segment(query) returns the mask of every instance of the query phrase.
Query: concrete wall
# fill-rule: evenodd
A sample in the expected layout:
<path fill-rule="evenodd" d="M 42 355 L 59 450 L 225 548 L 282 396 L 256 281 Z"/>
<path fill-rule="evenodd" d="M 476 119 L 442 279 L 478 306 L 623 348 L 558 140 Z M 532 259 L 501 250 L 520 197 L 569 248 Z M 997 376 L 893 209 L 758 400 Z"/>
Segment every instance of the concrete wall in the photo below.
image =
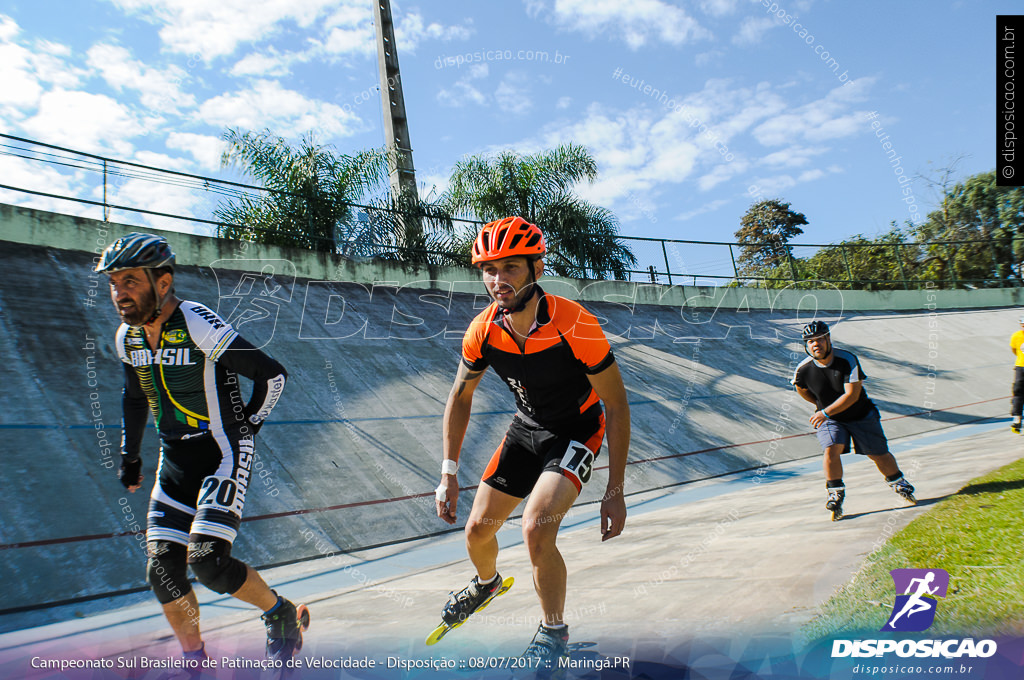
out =
<path fill-rule="evenodd" d="M 862 311 L 920 310 L 930 301 L 939 309 L 994 308 L 1024 304 L 1024 288 L 927 291 L 842 291 L 832 288 L 814 290 L 738 288 L 672 285 L 614 281 L 587 281 L 549 277 L 549 282 L 557 280 L 559 294 L 580 300 L 706 309 L 796 310 L 813 316 L 815 310 L 840 311 L 846 309 Z M 416 289 L 438 289 L 461 293 L 479 293 L 479 273 L 474 269 L 431 267 L 409 267 L 387 260 L 352 260 L 310 251 L 149 229 L 170 239 L 179 263 L 235 271 L 257 271 L 268 264 L 286 268 L 289 274 L 306 279 L 364 283 L 385 282 Z M 97 253 L 121 234 L 141 229 L 136 227 L 0 204 L 0 240 Z"/>
<path fill-rule="evenodd" d="M 462 332 L 485 300 L 466 272 L 405 272 L 395 264 L 338 262 L 310 255 L 168 233 L 182 263 L 175 281 L 180 296 L 212 305 L 244 335 L 283 362 L 292 376 L 284 396 L 257 442 L 256 478 L 250 488 L 236 555 L 257 566 L 317 556 L 301 533 L 309 529 L 339 551 L 442 532 L 448 527 L 434 516 L 430 495 L 439 478 L 441 416 L 458 360 Z M 1011 362 L 1006 341 L 1017 327 L 1014 309 L 951 309 L 974 301 L 979 306 L 1016 303 L 1016 290 L 827 296 L 795 291 L 760 304 L 708 291 L 617 284 L 587 306 L 602 318 L 620 363 L 632 406 L 633 442 L 626 489 L 630 493 L 817 454 L 817 443 L 807 434 L 810 409 L 787 385 L 793 367 L 804 355 L 795 334 L 817 306 L 835 326 L 835 343 L 859 353 L 869 378 L 865 387 L 883 412 L 889 437 L 907 436 L 1007 411 Z M 146 434 L 144 492 L 127 495 L 115 477 L 122 373 L 111 343 L 118 320 L 106 292 L 106 279 L 90 272 L 94 250 L 132 228 L 0 205 L 0 419 L 4 464 L 0 479 L 0 574 L 5 584 L 5 610 L 143 586 L 143 553 L 132 535 L 80 541 L 85 536 L 127 533 L 143 520 L 157 456 L 156 435 Z M 489 374 L 478 390 L 462 460 L 462 484 L 475 484 L 509 421 L 513 399 L 499 378 Z M 601 470 L 584 491 L 582 502 L 596 502 L 607 478 Z M 572 295 L 577 283 L 548 279 L 547 291 Z M 473 492 L 464 492 L 459 517 L 465 518 Z M 907 307 L 902 312 L 882 311 L 887 304 Z"/>

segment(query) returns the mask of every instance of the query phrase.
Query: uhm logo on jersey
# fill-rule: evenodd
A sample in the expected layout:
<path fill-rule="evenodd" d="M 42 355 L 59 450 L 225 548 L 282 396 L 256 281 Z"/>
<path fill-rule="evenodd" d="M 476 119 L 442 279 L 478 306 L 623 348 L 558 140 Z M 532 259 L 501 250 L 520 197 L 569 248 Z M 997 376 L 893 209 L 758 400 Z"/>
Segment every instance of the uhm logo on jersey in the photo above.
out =
<path fill-rule="evenodd" d="M 147 349 L 132 350 L 128 354 L 133 367 L 140 367 L 153 365 L 174 366 L 183 366 L 196 365 L 190 356 L 190 348 L 167 348 L 151 352 Z"/>

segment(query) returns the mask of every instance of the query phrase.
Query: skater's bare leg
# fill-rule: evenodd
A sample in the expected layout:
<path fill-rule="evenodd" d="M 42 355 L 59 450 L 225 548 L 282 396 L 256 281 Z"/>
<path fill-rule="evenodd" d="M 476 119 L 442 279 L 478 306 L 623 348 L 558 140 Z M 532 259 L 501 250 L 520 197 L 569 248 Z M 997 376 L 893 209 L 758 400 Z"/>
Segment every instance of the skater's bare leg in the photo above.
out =
<path fill-rule="evenodd" d="M 496 537 L 497 531 L 522 499 L 505 493 L 482 483 L 478 488 L 470 515 L 465 526 L 466 546 L 469 557 L 476 570 L 479 581 L 484 582 L 490 581 L 497 574 L 496 565 L 499 547 Z"/>
<path fill-rule="evenodd" d="M 566 566 L 556 546 L 557 533 L 563 518 L 578 496 L 577 489 L 571 481 L 559 473 L 547 471 L 542 473 L 530 496 L 523 514 L 523 533 L 533 567 L 534 584 L 540 601 L 546 627 L 562 625 L 566 591 Z"/>
<path fill-rule="evenodd" d="M 277 605 L 277 597 L 254 568 L 246 564 L 247 572 L 246 580 L 240 588 L 232 594 L 233 597 L 253 605 L 265 612 Z"/>
<path fill-rule="evenodd" d="M 881 474 L 887 478 L 892 477 L 900 472 L 897 462 L 891 453 L 869 456 L 876 466 Z"/>
<path fill-rule="evenodd" d="M 197 651 L 203 647 L 199 626 L 199 611 L 197 597 L 194 590 L 187 594 L 169 603 L 162 605 L 164 614 L 170 625 L 184 652 Z"/>
<path fill-rule="evenodd" d="M 824 450 L 823 468 L 826 481 L 834 481 L 841 480 L 843 476 L 843 470 L 841 457 L 843 446 L 838 444 L 833 444 Z"/>

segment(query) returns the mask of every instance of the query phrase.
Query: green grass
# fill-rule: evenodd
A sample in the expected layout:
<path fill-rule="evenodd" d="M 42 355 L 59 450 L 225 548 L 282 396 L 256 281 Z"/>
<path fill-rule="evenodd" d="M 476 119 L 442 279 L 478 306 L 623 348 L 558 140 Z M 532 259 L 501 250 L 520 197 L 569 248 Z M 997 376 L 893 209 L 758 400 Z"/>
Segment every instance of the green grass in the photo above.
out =
<path fill-rule="evenodd" d="M 956 493 L 944 499 L 891 538 L 881 549 L 867 558 L 861 569 L 822 606 L 819 614 L 801 630 L 802 637 L 811 640 L 834 635 L 845 636 L 853 632 L 877 631 L 887 622 L 895 595 L 890 570 L 900 568 L 942 568 L 951 575 L 947 597 L 939 600 L 935 621 L 927 635 L 968 633 L 974 635 L 1024 635 L 1024 463 L 1023 459 L 973 481 Z"/>

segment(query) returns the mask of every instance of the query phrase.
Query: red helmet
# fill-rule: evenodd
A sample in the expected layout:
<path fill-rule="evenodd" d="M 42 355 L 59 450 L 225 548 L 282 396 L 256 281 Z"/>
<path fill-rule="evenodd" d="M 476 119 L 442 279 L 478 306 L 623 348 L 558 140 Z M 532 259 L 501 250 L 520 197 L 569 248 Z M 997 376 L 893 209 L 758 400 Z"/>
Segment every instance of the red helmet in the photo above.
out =
<path fill-rule="evenodd" d="M 513 256 L 542 257 L 547 250 L 543 234 L 537 226 L 527 222 L 522 217 L 509 217 L 484 225 L 474 243 L 472 249 L 472 263 L 479 266 L 483 262 Z"/>

